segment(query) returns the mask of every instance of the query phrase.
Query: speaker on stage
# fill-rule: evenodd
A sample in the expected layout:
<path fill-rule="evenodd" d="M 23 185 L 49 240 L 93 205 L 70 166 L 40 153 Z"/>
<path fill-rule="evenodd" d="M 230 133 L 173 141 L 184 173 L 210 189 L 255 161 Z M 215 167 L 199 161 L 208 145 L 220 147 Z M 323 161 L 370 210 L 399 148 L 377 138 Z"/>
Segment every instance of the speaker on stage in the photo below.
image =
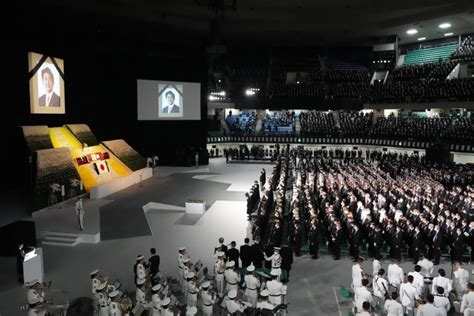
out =
<path fill-rule="evenodd" d="M 25 247 L 36 247 L 37 243 L 36 238 L 35 222 L 31 221 L 17 221 L 5 226 L 0 228 L 0 240 L 2 241 L 0 244 L 0 256 L 15 256 L 17 251 L 18 244 L 23 243 Z"/>
<path fill-rule="evenodd" d="M 435 143 L 431 143 L 426 150 L 426 160 L 427 162 L 444 164 L 451 163 L 453 162 L 453 155 L 450 153 L 449 146 L 448 146 L 444 144 Z"/>

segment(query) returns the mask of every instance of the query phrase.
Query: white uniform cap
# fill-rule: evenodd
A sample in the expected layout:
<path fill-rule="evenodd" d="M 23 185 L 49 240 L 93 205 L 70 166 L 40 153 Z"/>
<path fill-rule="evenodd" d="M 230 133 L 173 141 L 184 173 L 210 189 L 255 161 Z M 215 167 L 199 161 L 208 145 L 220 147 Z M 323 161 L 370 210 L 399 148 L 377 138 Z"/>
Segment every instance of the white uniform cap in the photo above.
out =
<path fill-rule="evenodd" d="M 161 284 L 156 284 L 156 285 L 152 287 L 152 291 L 158 291 L 162 288 Z"/>
<path fill-rule="evenodd" d="M 278 276 L 279 275 L 277 271 L 273 270 L 270 272 L 271 277 L 272 276 Z"/>
<path fill-rule="evenodd" d="M 250 272 L 256 271 L 255 270 L 255 266 L 254 265 L 250 265 L 247 267 L 247 271 Z"/>
<path fill-rule="evenodd" d="M 264 291 L 263 289 L 260 293 L 260 296 L 264 297 L 268 297 L 269 296 L 269 292 L 266 288 Z"/>
<path fill-rule="evenodd" d="M 183 260 L 183 264 L 184 263 L 190 262 L 190 258 L 184 258 Z"/>
<path fill-rule="evenodd" d="M 102 283 L 101 283 L 97 286 L 97 290 L 102 290 L 106 288 L 106 283 L 104 282 Z"/>
<path fill-rule="evenodd" d="M 90 273 L 91 276 L 95 275 L 99 273 L 99 269 L 96 269 L 91 272 Z"/>
<path fill-rule="evenodd" d="M 195 306 L 188 306 L 186 309 L 186 315 L 196 315 L 197 311 L 197 307 Z"/>
<path fill-rule="evenodd" d="M 217 254 L 218 257 L 221 257 L 225 255 L 225 253 L 221 251 L 218 251 Z"/>
<path fill-rule="evenodd" d="M 233 289 L 229 291 L 228 296 L 230 299 L 236 298 L 237 296 L 237 291 L 234 289 Z"/>
<path fill-rule="evenodd" d="M 166 306 L 170 304 L 170 299 L 169 297 L 165 297 L 161 302 L 161 306 Z"/>
<path fill-rule="evenodd" d="M 194 278 L 195 277 L 195 273 L 193 272 L 189 272 L 186 277 L 187 278 Z"/>
<path fill-rule="evenodd" d="M 137 281 L 137 285 L 143 285 L 145 283 L 145 279 L 138 279 Z"/>
<path fill-rule="evenodd" d="M 115 297 L 120 293 L 116 290 L 115 290 L 111 292 L 107 295 L 111 298 Z"/>
<path fill-rule="evenodd" d="M 234 267 L 235 266 L 235 262 L 234 261 L 230 261 L 226 263 L 226 267 Z"/>
<path fill-rule="evenodd" d="M 210 282 L 208 281 L 206 281 L 202 283 L 201 286 L 201 287 L 205 289 L 209 287 L 210 286 Z"/>
<path fill-rule="evenodd" d="M 138 261 L 144 259 L 144 256 L 142 255 L 138 255 L 140 256 L 137 256 L 136 260 Z"/>
<path fill-rule="evenodd" d="M 27 283 L 27 286 L 30 287 L 34 286 L 36 284 L 40 282 L 36 279 L 33 280 Z"/>
<path fill-rule="evenodd" d="M 179 251 L 183 251 L 186 250 L 186 247 L 181 247 L 177 250 Z"/>
<path fill-rule="evenodd" d="M 278 250 L 278 251 L 282 249 L 279 247 L 275 247 L 272 249 L 277 250 Z"/>

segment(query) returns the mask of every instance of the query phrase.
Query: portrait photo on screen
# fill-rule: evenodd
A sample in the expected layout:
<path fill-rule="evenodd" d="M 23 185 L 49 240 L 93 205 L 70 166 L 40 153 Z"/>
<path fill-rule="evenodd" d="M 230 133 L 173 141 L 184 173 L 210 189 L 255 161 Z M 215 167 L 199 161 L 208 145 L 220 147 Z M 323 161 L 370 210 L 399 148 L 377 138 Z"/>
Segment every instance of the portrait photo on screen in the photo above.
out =
<path fill-rule="evenodd" d="M 64 61 L 61 59 L 36 53 L 31 52 L 27 54 L 29 59 L 30 111 L 33 114 L 64 114 L 65 112 L 64 74 Z"/>
<path fill-rule="evenodd" d="M 183 117 L 184 109 L 183 88 L 183 84 L 158 84 L 158 117 Z"/>

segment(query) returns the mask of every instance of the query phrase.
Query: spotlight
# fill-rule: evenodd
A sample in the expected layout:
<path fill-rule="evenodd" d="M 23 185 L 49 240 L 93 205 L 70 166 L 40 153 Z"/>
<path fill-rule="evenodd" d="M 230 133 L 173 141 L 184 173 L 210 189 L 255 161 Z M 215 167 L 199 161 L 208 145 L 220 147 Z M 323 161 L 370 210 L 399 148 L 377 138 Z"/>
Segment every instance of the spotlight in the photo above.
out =
<path fill-rule="evenodd" d="M 409 29 L 411 30 L 407 30 L 406 33 L 410 35 L 413 35 L 418 33 L 419 32 L 415 29 Z"/>
<path fill-rule="evenodd" d="M 439 25 L 439 28 L 443 29 L 450 28 L 451 26 L 451 24 L 449 23 L 443 23 Z"/>

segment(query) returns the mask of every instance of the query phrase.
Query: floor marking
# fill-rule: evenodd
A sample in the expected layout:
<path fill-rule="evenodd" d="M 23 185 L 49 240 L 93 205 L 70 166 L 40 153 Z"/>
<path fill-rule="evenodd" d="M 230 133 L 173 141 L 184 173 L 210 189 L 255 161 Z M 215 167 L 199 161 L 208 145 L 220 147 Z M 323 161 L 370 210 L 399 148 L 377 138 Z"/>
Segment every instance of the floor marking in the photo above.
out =
<path fill-rule="evenodd" d="M 333 287 L 334 294 L 336 299 L 336 302 L 338 307 L 339 315 L 342 316 L 342 313 L 338 298 L 337 296 L 336 287 Z"/>

